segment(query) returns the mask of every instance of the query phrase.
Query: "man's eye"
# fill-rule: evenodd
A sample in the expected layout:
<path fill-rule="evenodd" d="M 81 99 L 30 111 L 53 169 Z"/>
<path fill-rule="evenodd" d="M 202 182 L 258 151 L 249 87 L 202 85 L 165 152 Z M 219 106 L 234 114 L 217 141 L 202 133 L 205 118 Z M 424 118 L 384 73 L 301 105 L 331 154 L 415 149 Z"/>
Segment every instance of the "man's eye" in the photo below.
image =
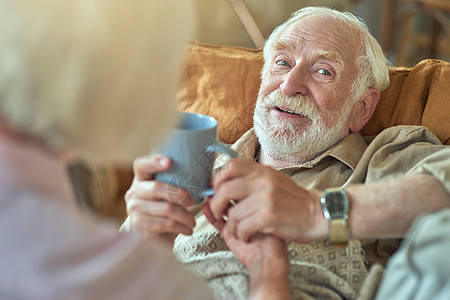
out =
<path fill-rule="evenodd" d="M 319 69 L 318 72 L 319 74 L 327 76 L 331 76 L 332 74 L 328 71 L 325 69 Z"/>
<path fill-rule="evenodd" d="M 290 66 L 288 62 L 285 60 L 280 60 L 276 62 L 277 65 L 284 66 Z"/>

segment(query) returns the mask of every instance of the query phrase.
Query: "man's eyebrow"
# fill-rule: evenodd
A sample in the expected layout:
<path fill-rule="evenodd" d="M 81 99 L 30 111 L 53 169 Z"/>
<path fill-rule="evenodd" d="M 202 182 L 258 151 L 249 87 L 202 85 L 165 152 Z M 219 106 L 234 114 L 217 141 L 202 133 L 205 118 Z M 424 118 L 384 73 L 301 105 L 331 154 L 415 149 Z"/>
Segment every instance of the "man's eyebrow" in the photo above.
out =
<path fill-rule="evenodd" d="M 327 51 L 323 50 L 316 50 L 314 54 L 315 57 L 323 58 L 329 60 L 330 60 L 342 66 L 344 66 L 343 59 L 342 61 L 341 56 L 334 52 Z M 295 43 L 290 42 L 286 40 L 278 40 L 277 42 L 272 45 L 272 50 L 275 51 L 287 50 L 287 51 L 296 49 L 296 47 Z"/>
<path fill-rule="evenodd" d="M 295 49 L 295 45 L 292 43 L 288 41 L 284 40 L 279 40 L 275 43 L 274 43 L 272 47 L 273 51 L 287 50 L 291 50 Z"/>
<path fill-rule="evenodd" d="M 342 66 L 344 66 L 344 64 L 341 58 L 337 53 L 321 50 L 317 50 L 314 54 L 315 57 L 319 57 L 327 59 L 337 63 Z"/>

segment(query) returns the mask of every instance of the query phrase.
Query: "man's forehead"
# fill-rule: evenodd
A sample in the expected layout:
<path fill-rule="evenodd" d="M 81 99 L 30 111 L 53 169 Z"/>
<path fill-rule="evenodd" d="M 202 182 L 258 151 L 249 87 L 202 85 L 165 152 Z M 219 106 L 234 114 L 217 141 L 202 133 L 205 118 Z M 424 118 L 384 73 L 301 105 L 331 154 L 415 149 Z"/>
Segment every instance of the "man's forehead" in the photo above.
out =
<path fill-rule="evenodd" d="M 337 52 L 330 50 L 324 50 L 319 48 L 315 50 L 314 50 L 312 54 L 313 57 L 326 59 L 327 60 L 333 61 L 337 63 L 342 66 L 344 66 L 344 64 L 342 56 L 339 52 Z M 288 51 L 294 51 L 300 46 L 295 43 L 285 39 L 280 39 L 275 43 L 273 47 L 275 51 L 287 50 Z"/>
<path fill-rule="evenodd" d="M 346 56 L 351 55 L 356 55 L 356 49 L 360 42 L 356 38 L 355 29 L 348 25 L 346 25 L 332 17 L 326 16 L 308 16 L 289 24 L 281 34 L 278 40 L 273 45 L 274 50 L 279 50 L 283 49 L 295 51 L 296 49 L 301 48 L 308 42 L 314 43 L 317 49 L 314 53 L 315 56 L 322 57 L 342 63 L 342 59 Z"/>

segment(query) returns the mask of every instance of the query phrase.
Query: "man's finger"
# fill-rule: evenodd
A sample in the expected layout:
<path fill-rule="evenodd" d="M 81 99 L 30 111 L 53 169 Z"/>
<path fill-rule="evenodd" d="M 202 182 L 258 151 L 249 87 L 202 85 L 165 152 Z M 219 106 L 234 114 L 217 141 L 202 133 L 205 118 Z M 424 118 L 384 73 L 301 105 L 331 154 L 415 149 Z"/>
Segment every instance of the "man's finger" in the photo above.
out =
<path fill-rule="evenodd" d="M 236 178 L 220 184 L 220 187 L 215 190 L 215 195 L 211 198 L 210 205 L 210 209 L 215 219 L 220 219 L 223 215 L 227 215 L 227 211 L 230 206 L 237 203 L 251 194 L 251 186 L 252 186 L 250 181 L 242 178 Z M 235 201 L 233 203 L 230 201 Z"/>
<path fill-rule="evenodd" d="M 209 200 L 203 205 L 202 210 L 202 211 L 205 216 L 212 225 L 220 232 L 225 224 L 225 223 L 223 219 L 218 219 L 214 218 L 209 206 Z"/>
<path fill-rule="evenodd" d="M 226 164 L 219 169 L 215 175 L 213 181 L 213 186 L 215 190 L 220 187 L 222 183 L 238 177 L 244 176 L 250 173 L 254 168 L 255 163 L 251 160 L 247 159 L 230 159 L 227 164 Z"/>
<path fill-rule="evenodd" d="M 265 221 L 261 218 L 257 216 L 252 215 L 247 218 L 243 219 L 236 223 L 234 229 L 228 229 L 236 238 L 245 242 L 249 242 L 253 236 L 261 234 L 267 235 L 268 234 L 273 235 L 274 233 L 272 228 L 268 226 Z M 226 225 L 228 228 L 228 223 Z"/>

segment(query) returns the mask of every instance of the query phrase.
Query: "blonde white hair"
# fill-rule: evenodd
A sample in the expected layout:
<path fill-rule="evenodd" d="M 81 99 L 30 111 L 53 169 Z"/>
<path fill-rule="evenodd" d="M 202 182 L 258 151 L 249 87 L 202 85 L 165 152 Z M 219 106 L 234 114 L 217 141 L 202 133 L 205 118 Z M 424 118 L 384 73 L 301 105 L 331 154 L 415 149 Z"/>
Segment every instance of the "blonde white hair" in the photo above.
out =
<path fill-rule="evenodd" d="M 43 142 L 47 146 L 57 150 L 79 148 L 106 158 L 128 161 L 136 156 L 148 152 L 150 143 L 161 136 L 161 128 L 171 123 L 175 109 L 175 96 L 177 88 L 179 59 L 192 30 L 191 25 L 192 12 L 188 1 L 180 0 L 0 0 L 0 118 L 17 130 Z"/>
<path fill-rule="evenodd" d="M 326 7 L 305 7 L 293 13 L 289 19 L 274 30 L 267 40 L 263 50 L 265 62 L 262 72 L 263 76 L 268 69 L 274 49 L 273 47 L 279 39 L 284 31 L 292 24 L 303 18 L 310 16 L 328 16 L 343 23 L 343 28 L 351 29 L 360 34 L 361 44 L 359 47 L 358 56 L 355 60 L 355 64 L 358 70 L 355 76 L 351 91 L 352 98 L 356 100 L 361 99 L 369 88 L 373 88 L 382 91 L 386 89 L 390 83 L 388 68 L 391 65 L 384 55 L 381 47 L 374 37 L 370 33 L 366 23 L 360 18 L 348 12 L 342 12 Z"/>

